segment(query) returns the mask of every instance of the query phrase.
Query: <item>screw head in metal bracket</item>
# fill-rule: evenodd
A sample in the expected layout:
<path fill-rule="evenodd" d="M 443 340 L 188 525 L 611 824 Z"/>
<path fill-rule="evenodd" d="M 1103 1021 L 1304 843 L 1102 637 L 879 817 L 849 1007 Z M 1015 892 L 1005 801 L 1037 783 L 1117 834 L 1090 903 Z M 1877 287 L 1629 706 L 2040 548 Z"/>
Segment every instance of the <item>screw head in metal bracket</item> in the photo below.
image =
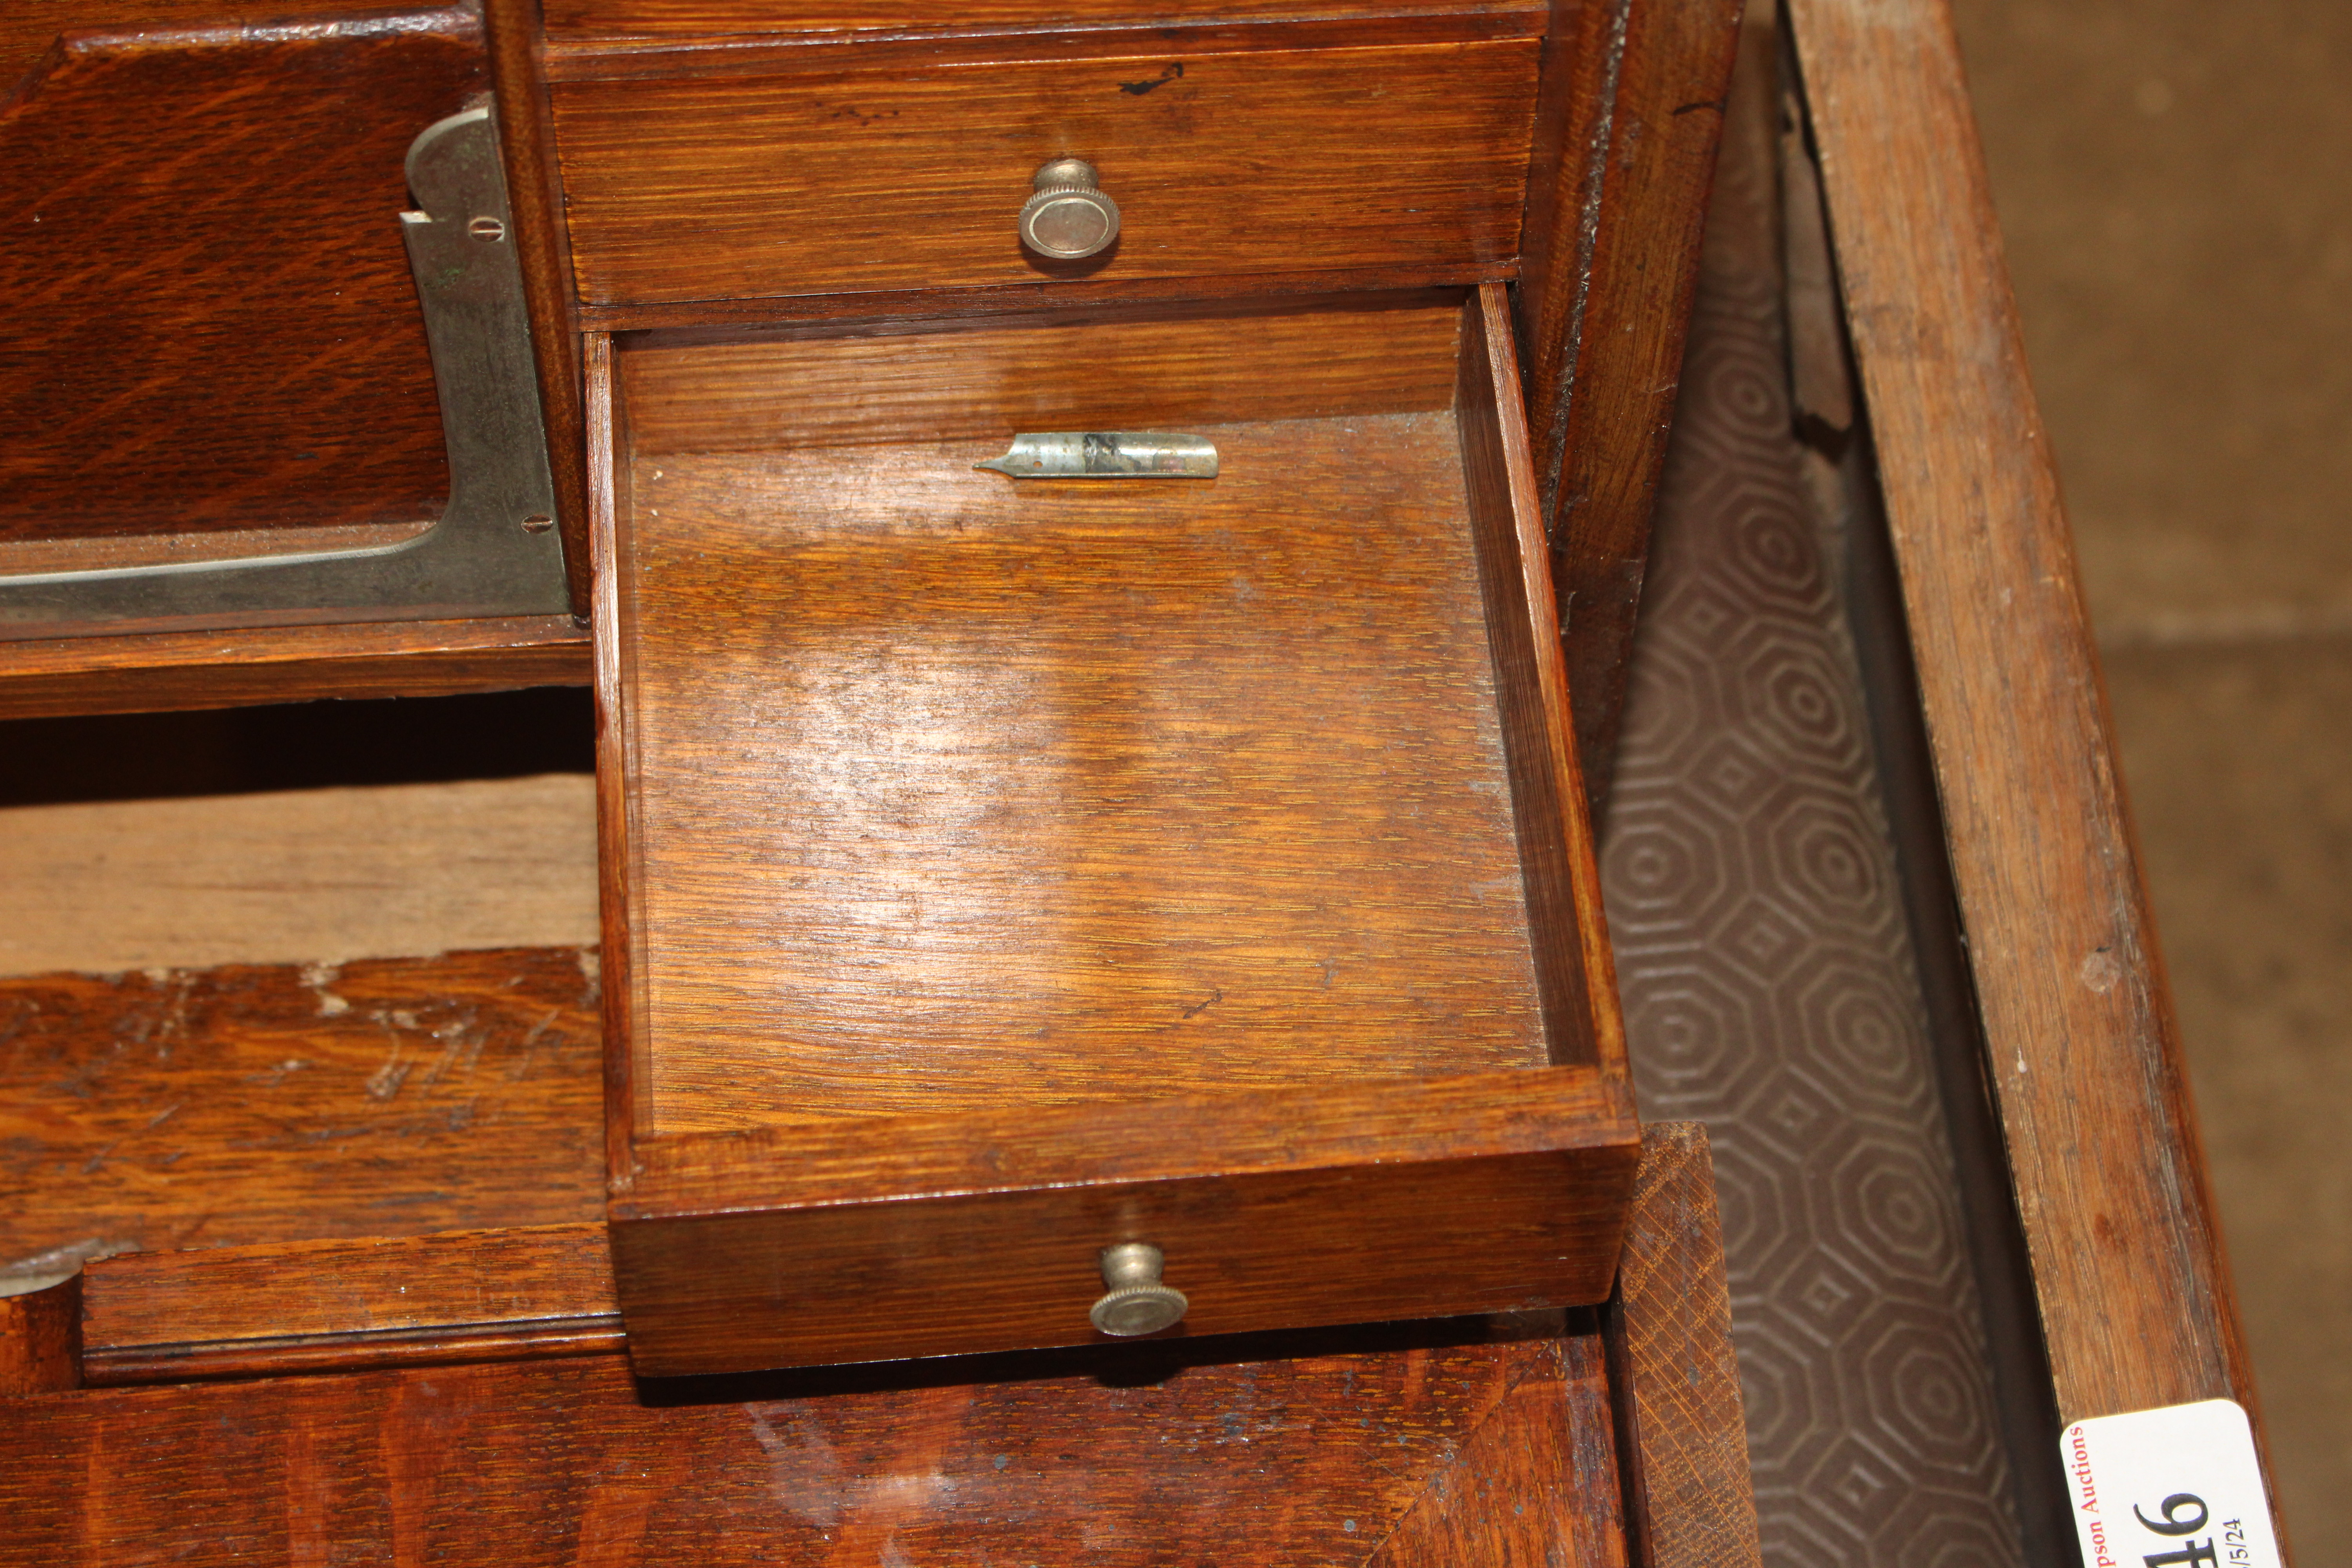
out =
<path fill-rule="evenodd" d="M 1018 228 L 1023 244 L 1040 256 L 1059 260 L 1075 260 L 1095 256 L 1109 247 L 1119 233 L 1120 218 L 1118 205 L 1098 187 L 1096 169 L 1087 162 L 1072 156 L 1049 161 L 1034 175 L 1034 193 L 1020 211 Z"/>
<path fill-rule="evenodd" d="M 1117 1337 L 1135 1337 L 1155 1333 L 1176 1324 L 1184 1315 L 1190 1304 L 1184 1294 L 1160 1282 L 1164 1258 L 1160 1247 L 1145 1243 L 1125 1243 L 1104 1248 L 1100 1256 L 1101 1273 L 1109 1291 L 1097 1301 L 1089 1312 L 1090 1321 L 1098 1331 Z"/>

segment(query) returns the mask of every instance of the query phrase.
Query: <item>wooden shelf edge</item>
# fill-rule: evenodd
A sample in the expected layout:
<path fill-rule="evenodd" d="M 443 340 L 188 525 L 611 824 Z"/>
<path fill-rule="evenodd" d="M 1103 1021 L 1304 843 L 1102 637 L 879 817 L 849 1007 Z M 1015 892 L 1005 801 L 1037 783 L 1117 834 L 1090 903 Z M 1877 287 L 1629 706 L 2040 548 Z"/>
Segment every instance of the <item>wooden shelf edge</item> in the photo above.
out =
<path fill-rule="evenodd" d="M 611 1208 L 614 1223 L 656 1222 L 789 1208 L 817 1208 L 1023 1191 L 1349 1169 L 1361 1165 L 1430 1164 L 1517 1155 L 1637 1149 L 1641 1133 L 1622 1079 L 1591 1067 L 1567 1066 L 1261 1090 L 1245 1094 L 1024 1106 L 959 1116 L 845 1118 L 641 1139 L 634 1146 L 634 1182 Z"/>
<path fill-rule="evenodd" d="M 2114 736 L 2053 456 L 2040 419 L 1948 0 L 1792 0 L 1790 13 L 1903 597 L 1992 1093 L 2002 1126 L 2062 1422 L 2216 1397 L 2236 1398 L 2262 1426 L 2187 1087 L 2179 1035 L 2120 779 Z"/>
<path fill-rule="evenodd" d="M 585 686 L 591 679 L 589 632 L 570 616 L 554 616 L 120 635 L 0 642 L 0 719 L 217 709 L 328 699 L 438 696 L 552 685 Z"/>

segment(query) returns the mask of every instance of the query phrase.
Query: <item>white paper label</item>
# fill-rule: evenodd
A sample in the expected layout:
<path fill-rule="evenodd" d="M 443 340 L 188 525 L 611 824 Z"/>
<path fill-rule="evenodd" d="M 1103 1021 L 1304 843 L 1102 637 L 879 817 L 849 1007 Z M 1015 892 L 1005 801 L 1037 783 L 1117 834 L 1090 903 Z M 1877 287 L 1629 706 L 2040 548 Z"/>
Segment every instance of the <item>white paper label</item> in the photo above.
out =
<path fill-rule="evenodd" d="M 2281 1568 L 2249 1421 L 2234 1400 L 2213 1400 L 2081 1421 L 2062 1434 L 2062 1446 L 2086 1568 Z"/>

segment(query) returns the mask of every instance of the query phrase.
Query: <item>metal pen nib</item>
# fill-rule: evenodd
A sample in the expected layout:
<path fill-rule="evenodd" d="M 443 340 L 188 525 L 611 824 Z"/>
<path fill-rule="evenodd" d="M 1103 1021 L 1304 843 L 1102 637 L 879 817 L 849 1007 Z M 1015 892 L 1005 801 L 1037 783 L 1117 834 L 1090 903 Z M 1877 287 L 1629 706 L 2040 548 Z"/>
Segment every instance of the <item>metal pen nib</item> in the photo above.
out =
<path fill-rule="evenodd" d="M 1019 479 L 1215 478 L 1219 471 L 1218 453 L 1213 442 L 1194 436 L 1156 432 L 1064 432 L 1017 434 L 1005 455 L 973 466 Z"/>

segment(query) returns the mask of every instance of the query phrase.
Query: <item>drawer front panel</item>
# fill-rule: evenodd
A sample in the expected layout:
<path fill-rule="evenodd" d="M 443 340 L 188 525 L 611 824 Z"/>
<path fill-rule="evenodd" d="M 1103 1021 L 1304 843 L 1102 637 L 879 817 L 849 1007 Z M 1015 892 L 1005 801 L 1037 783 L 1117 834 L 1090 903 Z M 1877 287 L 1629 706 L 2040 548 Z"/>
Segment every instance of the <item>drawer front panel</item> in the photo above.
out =
<path fill-rule="evenodd" d="M 1433 273 L 1508 268 L 1517 253 L 1533 109 L 1537 42 L 1514 39 L 1484 43 L 1194 55 L 1171 58 L 993 63 L 772 77 L 558 83 L 553 100 L 580 297 L 603 306 L 1024 283 L 1053 277 L 1128 279 L 1371 268 Z M 1122 212 L 1121 236 L 1109 252 L 1082 263 L 1040 263 L 1022 249 L 1015 221 L 1039 166 L 1064 154 L 1091 160 Z"/>

